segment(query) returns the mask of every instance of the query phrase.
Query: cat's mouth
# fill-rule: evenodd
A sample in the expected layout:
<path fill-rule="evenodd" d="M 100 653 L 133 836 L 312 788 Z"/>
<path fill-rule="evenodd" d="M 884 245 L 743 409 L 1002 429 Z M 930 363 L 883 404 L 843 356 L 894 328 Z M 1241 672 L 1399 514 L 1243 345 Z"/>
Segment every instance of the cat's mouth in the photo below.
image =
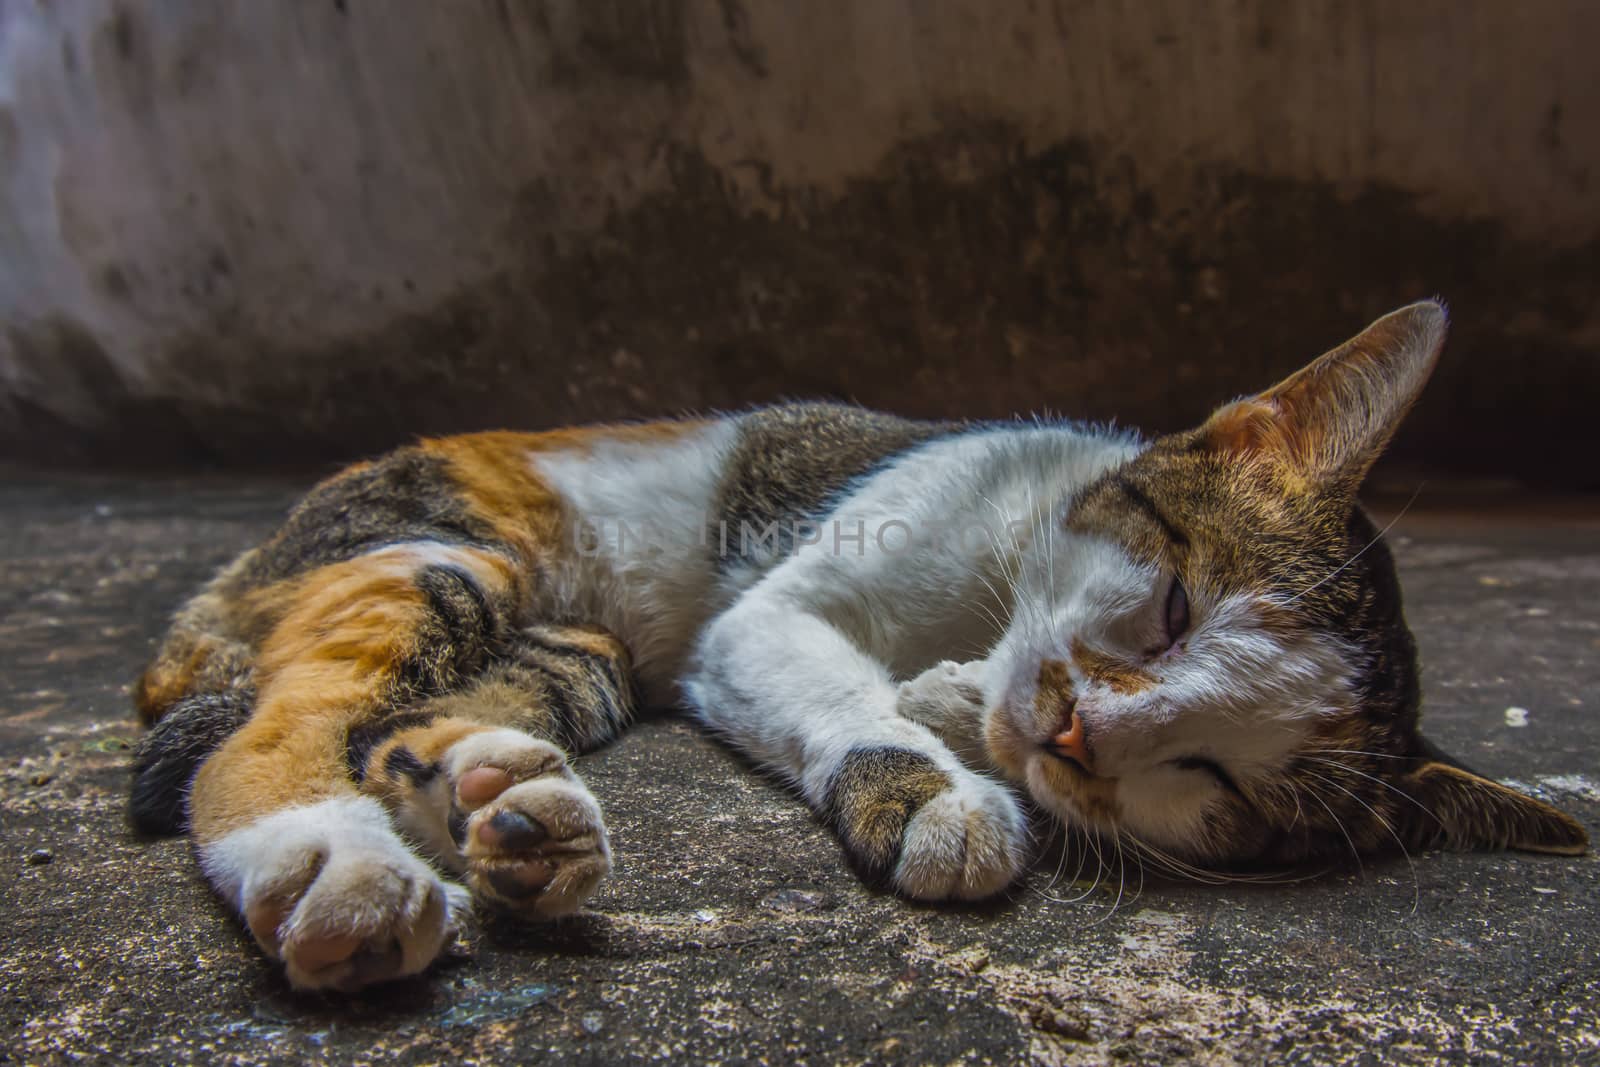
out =
<path fill-rule="evenodd" d="M 1091 753 L 1062 734 L 1071 732 L 1070 720 L 1064 732 L 1058 720 L 1041 735 L 1038 723 L 1021 724 L 1003 707 L 992 709 L 985 728 L 987 747 L 998 768 L 1010 778 L 1025 786 L 1036 802 L 1062 820 L 1098 828 L 1112 828 L 1119 821 L 1118 778 L 1093 773 Z"/>
<path fill-rule="evenodd" d="M 1070 813 L 1095 825 L 1102 826 L 1118 822 L 1121 813 L 1118 798 L 1119 779 L 1093 774 L 1074 757 L 1058 755 L 1050 746 L 1041 746 L 1030 767 L 1029 783 L 1037 796 L 1041 793 L 1056 803 L 1051 805 L 1060 811 L 1064 800 Z"/>
<path fill-rule="evenodd" d="M 1061 765 L 1069 771 L 1085 777 L 1096 777 L 1078 756 L 1062 751 L 1052 743 L 1046 741 L 1041 747 L 1048 758 Z"/>

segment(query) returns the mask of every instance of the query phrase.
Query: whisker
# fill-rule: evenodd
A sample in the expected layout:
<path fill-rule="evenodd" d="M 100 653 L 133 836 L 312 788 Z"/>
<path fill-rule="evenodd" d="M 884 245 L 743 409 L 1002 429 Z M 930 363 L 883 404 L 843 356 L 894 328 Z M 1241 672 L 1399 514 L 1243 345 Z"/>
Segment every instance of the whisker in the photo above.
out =
<path fill-rule="evenodd" d="M 1079 860 L 1069 887 L 1080 886 L 1091 847 L 1098 853 L 1098 846 L 1094 844 L 1093 834 L 1080 832 L 1075 835 L 1077 841 Z M 1093 893 L 1098 886 L 1102 867 L 1097 855 L 1096 875 L 1087 887 L 1082 889 L 1075 895 L 1066 897 L 1058 896 L 1046 890 L 1041 890 L 1040 895 L 1051 902 L 1070 906 L 1081 902 Z"/>
<path fill-rule="evenodd" d="M 1049 594 L 1053 593 L 1055 588 L 1053 570 L 1053 541 L 1046 536 L 1042 512 L 1035 500 L 1033 483 L 1027 485 L 1028 520 L 1035 539 L 1035 565 L 1042 576 L 1044 572 L 1044 565 L 1038 562 L 1037 557 L 1043 552 L 1050 569 L 1045 590 L 1047 604 Z M 1047 621 L 1052 639 L 1059 645 L 1059 636 L 1057 632 L 1053 612 L 1047 612 Z"/>
<path fill-rule="evenodd" d="M 1114 848 L 1118 869 L 1118 887 L 1117 894 L 1106 914 L 1097 921 L 1103 921 L 1115 915 L 1123 899 L 1126 882 L 1126 866 L 1120 840 L 1120 835 L 1113 829 L 1110 842 Z"/>
<path fill-rule="evenodd" d="M 1137 866 L 1139 878 L 1138 885 L 1130 899 L 1137 900 L 1143 895 L 1145 884 L 1145 869 L 1144 858 L 1134 845 L 1130 834 L 1128 840 L 1129 847 L 1128 852 L 1133 858 Z M 1118 837 L 1119 857 L 1121 854 L 1121 843 L 1126 833 L 1118 827 L 1115 831 Z"/>
<path fill-rule="evenodd" d="M 961 565 L 969 576 L 982 583 L 1005 616 L 1003 621 L 989 606 L 978 599 L 962 601 L 963 606 L 982 619 L 986 619 L 993 628 L 997 639 L 1007 631 L 1012 618 L 1012 604 L 1003 597 L 985 575 L 969 563 L 962 561 Z"/>
<path fill-rule="evenodd" d="M 1046 891 L 1053 889 L 1065 868 L 1068 845 L 1068 834 L 1064 824 L 1057 822 L 1055 827 L 1060 830 L 1061 838 L 1060 856 L 1056 870 L 1045 887 Z"/>
<path fill-rule="evenodd" d="M 1316 875 L 1292 875 L 1287 872 L 1255 874 L 1240 874 L 1202 868 L 1186 862 L 1153 844 L 1129 834 L 1129 841 L 1148 851 L 1152 859 L 1165 864 L 1168 870 L 1181 878 L 1212 885 L 1235 884 L 1263 884 L 1267 885 L 1290 884 L 1309 880 Z"/>
<path fill-rule="evenodd" d="M 1012 562 L 1017 564 L 1020 572 L 1020 554 L 1014 559 L 1009 559 L 1008 554 L 1001 551 L 1001 544 L 999 535 L 993 533 L 985 522 L 984 527 L 986 538 L 997 563 L 1002 570 L 1008 582 L 1015 586 L 1020 585 L 1020 574 L 1012 569 Z M 1008 531 L 1010 527 L 1010 514 L 986 495 L 980 493 L 978 497 L 992 509 Z"/>
<path fill-rule="evenodd" d="M 1089 855 L 1089 849 L 1087 845 L 1086 836 L 1081 830 L 1074 835 L 1077 844 L 1078 862 L 1070 885 L 1080 884 Z"/>
<path fill-rule="evenodd" d="M 1001 552 L 999 535 L 991 533 L 986 523 L 984 529 L 993 555 L 1011 586 L 1018 591 L 1018 599 L 1025 603 L 1034 621 L 1042 629 L 1048 629 L 1048 620 L 1040 616 L 1040 609 L 1035 597 L 1030 594 L 1029 586 L 1025 580 L 1027 569 L 1019 552 L 1015 558 L 1008 561 L 1008 555 Z M 1005 529 L 1009 531 L 1013 521 L 1009 510 L 1002 508 L 985 494 L 979 494 L 979 498 L 991 508 L 1000 519 Z M 1016 565 L 1013 570 L 1012 563 Z"/>
<path fill-rule="evenodd" d="M 1306 792 L 1322 806 L 1346 840 L 1352 854 L 1356 860 L 1361 877 L 1365 877 L 1364 863 L 1358 850 L 1343 823 L 1323 797 L 1307 781 L 1306 786 Z M 1313 771 L 1313 777 L 1317 777 Z"/>
<path fill-rule="evenodd" d="M 1098 889 L 1102 878 L 1107 871 L 1107 866 L 1104 855 L 1100 846 L 1100 836 L 1098 831 L 1090 831 L 1086 839 L 1094 852 L 1096 861 L 1096 867 L 1094 877 L 1088 888 L 1070 901 L 1074 903 L 1084 900 Z"/>
<path fill-rule="evenodd" d="M 1364 750 L 1358 750 L 1335 748 L 1320 748 L 1308 750 L 1317 753 L 1331 754 L 1354 755 L 1378 759 L 1386 759 L 1400 761 L 1411 761 L 1414 757 L 1385 753 L 1381 753 Z"/>
<path fill-rule="evenodd" d="M 1049 536 L 1046 509 L 1035 502 L 1031 483 L 1028 490 L 1030 511 L 1038 545 L 1042 546 L 1045 559 L 1044 567 L 1047 571 L 1046 596 L 1042 598 L 1045 604 L 1046 620 L 1052 640 L 1058 647 L 1061 643 L 1058 618 L 1048 607 L 1057 588 L 1054 571 L 1054 551 L 1055 539 Z"/>
<path fill-rule="evenodd" d="M 1209 872 L 1184 862 L 1157 847 L 1130 834 L 1128 838 L 1129 842 L 1142 853 L 1146 854 L 1157 867 L 1180 880 L 1197 882 L 1212 885 L 1223 885 L 1236 880 L 1220 872 Z"/>
<path fill-rule="evenodd" d="M 1394 840 L 1399 847 L 1407 862 L 1413 882 L 1413 902 L 1410 915 L 1415 915 L 1420 903 L 1420 883 L 1418 878 L 1414 860 L 1390 822 L 1352 791 L 1345 788 L 1338 783 L 1326 778 L 1321 778 L 1325 783 L 1345 793 L 1370 813 Z"/>
<path fill-rule="evenodd" d="M 1287 829 L 1291 831 L 1300 824 L 1304 817 L 1304 813 L 1300 793 L 1291 783 L 1274 784 L 1273 792 L 1279 794 L 1286 793 L 1293 800 L 1295 807 L 1295 814 Z"/>
<path fill-rule="evenodd" d="M 1379 542 L 1384 536 L 1409 510 L 1426 484 L 1421 482 L 1401 511 L 1361 549 L 1342 564 L 1318 581 L 1283 602 L 1283 606 L 1289 605 L 1318 588 L 1352 565 L 1367 551 Z"/>
<path fill-rule="evenodd" d="M 1440 821 L 1435 813 L 1402 789 L 1378 777 L 1361 771 L 1338 761 L 1322 759 L 1314 755 L 1306 754 L 1308 758 L 1318 763 L 1337 768 L 1371 781 L 1403 798 L 1436 822 Z M 1316 750 L 1320 751 L 1338 751 L 1336 750 Z"/>

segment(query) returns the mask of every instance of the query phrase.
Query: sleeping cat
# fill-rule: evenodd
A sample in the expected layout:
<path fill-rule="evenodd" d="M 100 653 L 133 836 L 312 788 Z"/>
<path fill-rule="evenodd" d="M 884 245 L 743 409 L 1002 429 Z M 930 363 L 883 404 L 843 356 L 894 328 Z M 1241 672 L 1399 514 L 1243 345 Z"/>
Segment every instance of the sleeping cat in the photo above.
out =
<path fill-rule="evenodd" d="M 1030 861 L 1024 802 L 1068 825 L 1206 869 L 1322 863 L 1391 847 L 1507 847 L 1577 855 L 1586 831 L 1563 813 L 1451 764 L 1418 734 L 1418 669 L 1391 557 L 1354 494 L 1430 373 L 1445 335 L 1443 309 L 1426 301 L 1395 312 L 1267 392 L 1224 406 L 1198 429 L 1152 440 L 1071 423 L 926 424 L 829 404 L 780 406 L 729 417 L 529 434 L 489 433 L 426 441 L 342 473 L 314 489 L 273 537 L 235 561 L 182 609 L 135 697 L 151 728 L 136 758 L 132 816 L 145 831 L 190 830 L 205 874 L 297 987 L 348 989 L 421 971 L 441 952 L 473 898 L 539 920 L 577 909 L 611 865 L 602 811 L 567 760 L 622 731 L 636 706 L 686 705 L 710 731 L 794 785 L 866 877 L 917 900 L 980 899 L 1006 890 Z"/>

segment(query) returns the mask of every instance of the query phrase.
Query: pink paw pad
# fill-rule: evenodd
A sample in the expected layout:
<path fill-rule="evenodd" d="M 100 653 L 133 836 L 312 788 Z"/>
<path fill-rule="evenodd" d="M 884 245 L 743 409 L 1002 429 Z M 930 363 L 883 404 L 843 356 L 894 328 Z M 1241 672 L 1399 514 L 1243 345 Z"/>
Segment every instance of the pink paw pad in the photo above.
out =
<path fill-rule="evenodd" d="M 495 767 L 483 766 L 472 769 L 461 776 L 457 784 L 457 792 L 461 806 L 468 810 L 474 810 L 496 798 L 513 784 L 513 778 L 506 770 Z"/>

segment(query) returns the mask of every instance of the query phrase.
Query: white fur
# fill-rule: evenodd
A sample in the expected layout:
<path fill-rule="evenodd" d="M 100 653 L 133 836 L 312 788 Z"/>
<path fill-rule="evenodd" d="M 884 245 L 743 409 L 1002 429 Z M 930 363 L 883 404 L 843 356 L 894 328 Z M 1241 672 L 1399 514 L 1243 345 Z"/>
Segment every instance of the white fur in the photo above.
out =
<path fill-rule="evenodd" d="M 712 511 L 726 458 L 737 440 L 737 420 L 715 421 L 677 438 L 663 441 L 602 441 L 582 450 L 533 454 L 529 462 L 568 505 L 569 536 L 589 531 L 597 535 L 586 550 L 555 573 L 544 606 L 547 616 L 573 618 L 602 625 L 625 639 L 647 701 L 670 702 L 694 636 L 717 605 L 715 560 L 699 543 Z"/>
<path fill-rule="evenodd" d="M 421 972 L 448 943 L 471 904 L 466 890 L 439 878 L 395 833 L 381 805 L 369 797 L 346 796 L 276 812 L 199 849 L 202 868 L 219 893 L 243 915 L 277 898 L 287 905 L 282 923 L 258 939 L 270 954 L 284 960 L 289 980 L 299 988 L 338 988 Z M 306 962 L 319 943 L 354 937 L 380 955 L 398 945 L 399 953 L 381 974 L 359 973 L 360 960 Z"/>
<path fill-rule="evenodd" d="M 569 779 L 574 777 L 561 750 L 555 745 L 516 729 L 502 727 L 472 733 L 453 744 L 445 752 L 440 762 L 446 777 L 453 782 L 475 767 L 489 766 L 506 769 L 518 780 L 535 775 L 553 774 Z"/>
<path fill-rule="evenodd" d="M 1012 599 L 1009 569 L 1021 543 L 1039 535 L 1039 520 L 1064 494 L 1137 451 L 1126 438 L 1052 427 L 989 430 L 929 444 L 898 459 L 854 488 L 835 509 L 820 540 L 777 565 L 706 628 L 685 692 L 701 720 L 765 765 L 790 777 L 814 806 L 824 802 L 828 782 L 853 749 L 892 746 L 918 751 L 951 776 L 955 787 L 923 810 L 908 829 L 896 878 L 901 890 L 918 897 L 972 896 L 992 892 L 1014 877 L 1026 859 L 1026 840 L 1016 803 L 1002 788 L 965 768 L 928 728 L 897 714 L 901 680 L 963 649 L 979 654 L 997 639 Z M 927 533 L 935 522 L 961 530 L 989 530 L 988 536 L 934 538 Z M 899 540 L 877 536 L 894 522 L 922 537 L 901 550 Z"/>

